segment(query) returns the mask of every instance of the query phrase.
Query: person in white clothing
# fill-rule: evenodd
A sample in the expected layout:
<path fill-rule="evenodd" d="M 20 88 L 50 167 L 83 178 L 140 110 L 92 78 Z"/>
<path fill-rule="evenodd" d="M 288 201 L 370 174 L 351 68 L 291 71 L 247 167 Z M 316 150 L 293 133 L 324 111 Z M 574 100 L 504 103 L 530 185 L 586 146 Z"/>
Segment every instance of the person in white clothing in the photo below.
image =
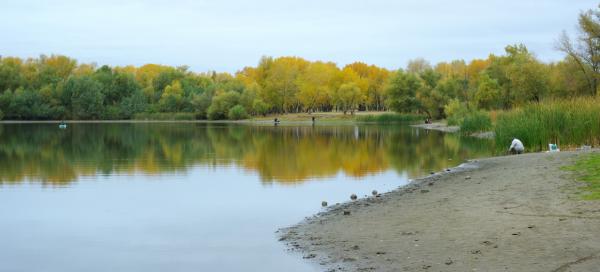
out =
<path fill-rule="evenodd" d="M 518 139 L 514 138 L 509 149 L 509 152 L 512 154 L 522 154 L 524 151 L 524 146 L 522 142 Z"/>

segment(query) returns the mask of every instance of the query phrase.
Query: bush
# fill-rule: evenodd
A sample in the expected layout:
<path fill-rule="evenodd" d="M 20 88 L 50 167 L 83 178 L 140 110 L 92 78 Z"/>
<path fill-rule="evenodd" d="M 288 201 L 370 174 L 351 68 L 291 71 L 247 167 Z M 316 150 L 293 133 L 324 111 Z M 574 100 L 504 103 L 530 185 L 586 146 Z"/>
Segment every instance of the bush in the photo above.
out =
<path fill-rule="evenodd" d="M 3 112 L 0 110 L 0 120 L 2 120 L 4 116 Z"/>
<path fill-rule="evenodd" d="M 237 105 L 229 109 L 228 115 L 228 119 L 233 120 L 237 120 L 244 119 L 248 117 L 248 115 L 244 107 L 240 105 Z"/>

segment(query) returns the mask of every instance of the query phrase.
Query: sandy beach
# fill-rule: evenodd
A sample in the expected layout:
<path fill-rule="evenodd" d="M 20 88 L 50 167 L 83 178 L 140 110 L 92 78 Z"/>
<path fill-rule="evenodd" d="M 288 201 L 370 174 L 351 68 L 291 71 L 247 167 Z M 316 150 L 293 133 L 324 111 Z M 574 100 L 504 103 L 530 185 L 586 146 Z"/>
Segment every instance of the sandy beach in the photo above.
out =
<path fill-rule="evenodd" d="M 583 201 L 578 194 L 581 185 L 572 174 L 559 168 L 570 163 L 583 152 L 561 152 L 557 153 L 539 153 L 483 159 L 469 162 L 459 167 L 416 180 L 409 185 L 376 197 L 369 197 L 329 207 L 322 212 L 294 226 L 279 231 L 280 239 L 289 246 L 290 251 L 316 264 L 324 271 L 600 271 L 600 201 Z M 360 197 L 368 192 L 356 192 Z"/>

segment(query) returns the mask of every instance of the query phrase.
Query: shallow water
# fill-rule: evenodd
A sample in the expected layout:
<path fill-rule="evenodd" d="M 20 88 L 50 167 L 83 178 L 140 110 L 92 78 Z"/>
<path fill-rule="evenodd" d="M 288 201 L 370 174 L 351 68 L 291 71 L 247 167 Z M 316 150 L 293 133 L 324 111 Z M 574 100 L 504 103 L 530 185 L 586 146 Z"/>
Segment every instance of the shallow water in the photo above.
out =
<path fill-rule="evenodd" d="M 374 189 L 384 192 L 405 184 L 412 178 L 460 164 L 466 159 L 492 155 L 493 142 L 403 126 L 346 125 L 332 126 L 264 126 L 231 124 L 165 123 L 121 124 L 72 124 L 64 131 L 55 124 L 0 124 L 0 271 L 314 271 L 319 270 L 295 253 L 287 252 L 284 244 L 277 241 L 275 230 L 295 223 L 320 210 L 321 200 L 331 203 L 346 201 L 351 192 L 363 197 Z"/>

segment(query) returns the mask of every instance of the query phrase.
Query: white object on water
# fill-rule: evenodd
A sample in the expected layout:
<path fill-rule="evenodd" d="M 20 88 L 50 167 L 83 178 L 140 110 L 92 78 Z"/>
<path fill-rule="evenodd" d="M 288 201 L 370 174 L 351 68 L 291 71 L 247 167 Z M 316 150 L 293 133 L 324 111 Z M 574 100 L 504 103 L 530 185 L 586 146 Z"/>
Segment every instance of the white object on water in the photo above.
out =
<path fill-rule="evenodd" d="M 560 150 L 556 144 L 552 144 L 552 143 L 548 145 L 549 147 L 549 152 L 559 152 Z"/>
<path fill-rule="evenodd" d="M 67 127 L 67 125 L 65 124 L 59 124 L 59 128 L 62 129 L 66 129 Z"/>
<path fill-rule="evenodd" d="M 517 152 L 522 153 L 524 150 L 524 146 L 522 142 L 518 139 L 514 138 L 509 149 L 509 151 L 513 150 Z"/>

